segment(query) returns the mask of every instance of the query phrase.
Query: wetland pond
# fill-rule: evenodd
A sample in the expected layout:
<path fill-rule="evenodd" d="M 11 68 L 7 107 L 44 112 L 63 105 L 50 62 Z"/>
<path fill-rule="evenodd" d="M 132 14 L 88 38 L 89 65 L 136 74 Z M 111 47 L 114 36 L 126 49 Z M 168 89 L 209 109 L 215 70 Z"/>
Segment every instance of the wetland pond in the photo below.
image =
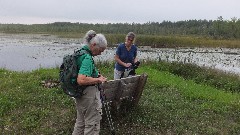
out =
<path fill-rule="evenodd" d="M 9 70 L 18 71 L 28 71 L 35 70 L 41 68 L 50 68 L 57 67 L 61 64 L 63 56 L 71 53 L 75 50 L 81 46 L 82 39 L 59 38 L 55 36 L 50 35 L 38 34 L 8 34 L 0 33 L 0 68 L 5 68 Z M 224 71 L 233 73 L 240 74 L 240 49 L 218 48 L 175 48 L 177 49 L 169 48 L 145 48 L 139 47 L 138 56 L 139 60 L 157 60 L 176 61 L 188 63 L 193 63 L 202 66 L 210 67 L 215 69 L 219 69 Z M 95 61 L 112 61 L 115 53 L 115 48 L 109 48 L 103 52 L 101 56 L 94 56 Z"/>

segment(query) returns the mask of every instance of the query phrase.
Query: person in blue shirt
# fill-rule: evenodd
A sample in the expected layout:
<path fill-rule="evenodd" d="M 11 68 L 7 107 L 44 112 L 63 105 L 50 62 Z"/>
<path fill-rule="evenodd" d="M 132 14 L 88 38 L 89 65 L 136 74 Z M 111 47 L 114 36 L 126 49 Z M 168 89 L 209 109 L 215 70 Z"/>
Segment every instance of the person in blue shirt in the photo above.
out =
<path fill-rule="evenodd" d="M 114 79 L 119 79 L 123 77 L 125 71 L 126 72 L 128 71 L 126 70 L 131 70 L 132 67 L 133 69 L 133 64 L 134 66 L 137 61 L 138 63 L 137 54 L 137 48 L 135 44 L 134 43 L 136 36 L 133 32 L 129 32 L 126 36 L 125 41 L 125 43 L 122 43 L 118 45 L 115 56 L 114 55 L 115 62 L 116 60 L 114 71 Z"/>

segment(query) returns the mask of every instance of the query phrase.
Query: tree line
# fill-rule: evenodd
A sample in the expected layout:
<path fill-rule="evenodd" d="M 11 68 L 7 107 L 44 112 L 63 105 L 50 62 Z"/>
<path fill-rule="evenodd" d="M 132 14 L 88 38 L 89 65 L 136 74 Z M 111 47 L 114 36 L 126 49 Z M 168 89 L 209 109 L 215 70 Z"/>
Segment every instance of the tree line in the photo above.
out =
<path fill-rule="evenodd" d="M 189 20 L 173 22 L 169 21 L 164 21 L 160 23 L 158 22 L 149 22 L 141 24 L 139 23 L 122 23 L 92 24 L 84 23 L 76 22 L 78 23 L 64 22 L 57 22 L 46 24 L 34 24 L 30 25 L 18 24 L 0 24 L 0 32 L 30 32 L 34 33 L 39 32 L 53 33 L 58 32 L 69 32 L 84 33 L 90 29 L 97 31 L 98 33 L 113 34 L 125 34 L 131 31 L 135 32 L 136 34 L 151 35 L 155 35 L 170 36 L 174 35 L 193 36 L 197 36 L 210 37 L 216 39 L 240 39 L 240 20 L 235 17 L 231 18 L 231 20 L 224 20 L 222 15 L 215 20 Z"/>

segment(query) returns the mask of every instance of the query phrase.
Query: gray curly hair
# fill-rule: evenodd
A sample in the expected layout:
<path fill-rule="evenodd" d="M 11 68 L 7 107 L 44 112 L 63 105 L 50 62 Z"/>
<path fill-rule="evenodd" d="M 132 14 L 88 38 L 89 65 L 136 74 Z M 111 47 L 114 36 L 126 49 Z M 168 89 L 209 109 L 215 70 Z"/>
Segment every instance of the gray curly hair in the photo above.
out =
<path fill-rule="evenodd" d="M 89 45 L 90 44 L 96 43 L 97 46 L 101 48 L 106 48 L 107 46 L 107 41 L 104 35 L 102 34 L 96 34 L 96 32 L 92 30 L 90 30 L 85 34 L 84 38 L 85 42 Z"/>

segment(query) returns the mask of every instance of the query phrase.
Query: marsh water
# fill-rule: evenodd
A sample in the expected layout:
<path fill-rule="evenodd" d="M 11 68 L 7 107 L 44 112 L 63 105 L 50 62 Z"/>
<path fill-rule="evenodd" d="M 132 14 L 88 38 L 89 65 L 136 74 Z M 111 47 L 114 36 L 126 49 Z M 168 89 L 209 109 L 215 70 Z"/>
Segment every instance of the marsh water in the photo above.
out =
<path fill-rule="evenodd" d="M 50 35 L 38 34 L 6 34 L 0 33 L 0 68 L 4 68 L 15 71 L 28 71 L 35 70 L 41 68 L 50 68 L 59 66 L 61 64 L 63 56 L 71 53 L 78 48 L 80 48 L 82 40 L 80 39 L 59 38 L 55 36 Z M 228 72 L 240 74 L 240 49 L 218 48 L 179 48 L 175 49 L 171 48 L 140 48 L 138 52 L 138 58 L 141 60 L 158 60 L 175 61 L 179 61 L 187 63 L 194 63 L 201 66 L 204 66 L 222 70 Z M 109 48 L 103 52 L 101 56 L 94 57 L 95 61 L 113 61 L 113 57 L 115 52 L 115 48 Z"/>

